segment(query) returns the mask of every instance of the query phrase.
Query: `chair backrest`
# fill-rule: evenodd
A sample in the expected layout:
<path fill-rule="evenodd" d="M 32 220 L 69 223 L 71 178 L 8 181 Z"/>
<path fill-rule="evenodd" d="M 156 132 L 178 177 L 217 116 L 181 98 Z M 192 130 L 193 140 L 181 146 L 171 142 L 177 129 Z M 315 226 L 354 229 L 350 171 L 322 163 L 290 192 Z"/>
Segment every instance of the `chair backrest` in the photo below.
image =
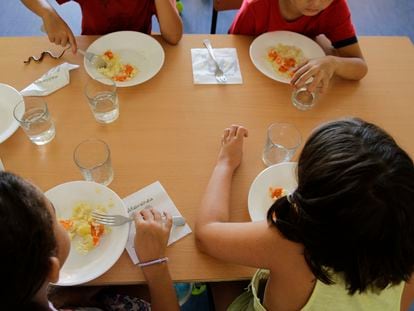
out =
<path fill-rule="evenodd" d="M 231 10 L 235 10 L 240 8 L 243 2 L 243 0 L 213 0 L 212 20 L 211 25 L 211 29 L 210 33 L 215 35 L 216 31 L 217 17 L 219 11 Z"/>
<path fill-rule="evenodd" d="M 239 9 L 241 7 L 243 0 L 213 0 L 213 6 L 216 11 L 220 11 L 231 10 Z"/>

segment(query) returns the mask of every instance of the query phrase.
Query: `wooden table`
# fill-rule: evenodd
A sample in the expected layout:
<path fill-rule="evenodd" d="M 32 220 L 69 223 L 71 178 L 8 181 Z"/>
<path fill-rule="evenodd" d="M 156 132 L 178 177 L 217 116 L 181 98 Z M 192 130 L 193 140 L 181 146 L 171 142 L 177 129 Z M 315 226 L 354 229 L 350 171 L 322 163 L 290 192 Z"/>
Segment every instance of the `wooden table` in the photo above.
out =
<path fill-rule="evenodd" d="M 250 135 L 246 142 L 244 160 L 234 179 L 231 216 L 233 221 L 248 221 L 247 194 L 251 182 L 264 167 L 260 159 L 267 126 L 272 122 L 281 121 L 295 123 L 306 140 L 312 128 L 325 121 L 347 116 L 357 116 L 376 123 L 389 131 L 409 154 L 414 156 L 414 103 L 413 99 L 414 75 L 414 51 L 412 43 L 406 37 L 362 37 L 360 42 L 369 67 L 369 74 L 360 83 L 334 79 L 328 92 L 313 110 L 305 112 L 297 110 L 290 102 L 291 87 L 266 78 L 255 68 L 249 58 L 250 37 L 223 35 L 185 35 L 178 46 L 169 46 L 157 37 L 166 52 L 165 65 L 154 78 L 143 84 L 127 88 L 119 88 L 120 118 L 112 124 L 102 125 L 94 121 L 83 92 L 84 85 L 88 77 L 83 67 L 71 72 L 71 84 L 45 98 L 56 123 L 56 139 L 41 148 L 31 143 L 20 129 L 0 146 L 0 155 L 6 168 L 27 178 L 45 190 L 64 182 L 81 179 L 80 173 L 73 162 L 72 155 L 75 146 L 82 140 L 93 137 L 103 139 L 110 144 L 115 177 L 110 186 L 122 198 L 157 180 L 161 182 L 178 208 L 193 229 L 198 206 L 216 158 L 223 128 L 233 123 L 243 124 L 249 129 Z M 58 50 L 43 37 L 24 38 L 0 38 L 0 81 L 21 90 L 52 67 L 64 61 L 82 64 L 81 56 L 65 55 L 60 62 L 47 58 L 40 64 L 23 65 L 23 60 L 46 49 Z M 255 269 L 221 262 L 199 252 L 195 244 L 193 233 L 168 248 L 172 278 L 177 281 L 212 281 L 245 279 L 250 278 Z M 193 85 L 190 49 L 202 47 L 202 40 L 209 36 L 214 47 L 236 47 L 244 83 L 240 85 Z M 145 281 L 141 271 L 132 264 L 125 251 L 113 268 L 89 284 L 131 284 Z M 79 46 L 85 49 L 96 37 L 78 37 Z"/>

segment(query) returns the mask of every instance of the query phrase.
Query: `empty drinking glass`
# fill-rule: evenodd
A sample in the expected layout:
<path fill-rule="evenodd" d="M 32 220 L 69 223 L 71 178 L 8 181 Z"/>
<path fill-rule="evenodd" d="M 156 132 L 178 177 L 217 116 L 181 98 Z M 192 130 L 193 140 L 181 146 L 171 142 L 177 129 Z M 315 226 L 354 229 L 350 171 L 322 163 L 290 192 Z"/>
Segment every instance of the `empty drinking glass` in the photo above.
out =
<path fill-rule="evenodd" d="M 46 102 L 42 98 L 36 97 L 24 97 L 24 100 L 18 103 L 15 107 L 13 113 L 14 117 L 32 142 L 37 145 L 44 145 L 51 141 L 55 136 L 55 126 L 48 109 Z"/>
<path fill-rule="evenodd" d="M 116 120 L 119 116 L 119 108 L 118 99 L 115 82 L 110 79 L 104 78 L 97 79 L 89 79 L 86 85 L 85 89 L 85 93 L 89 103 L 89 105 L 95 118 L 97 122 L 104 123 L 110 123 Z"/>
<path fill-rule="evenodd" d="M 111 159 L 109 146 L 103 141 L 98 139 L 89 139 L 82 142 L 75 148 L 74 155 L 74 160 L 76 164 L 79 168 L 85 180 L 89 181 L 93 181 L 102 184 L 106 186 L 110 184 L 113 179 L 113 171 L 111 163 Z"/>
<path fill-rule="evenodd" d="M 295 126 L 291 124 L 287 123 L 274 123 L 269 126 L 267 132 L 265 145 L 264 147 L 262 159 L 265 165 L 268 166 L 282 162 L 290 161 L 298 147 L 300 146 L 301 142 L 301 136 L 299 132 Z"/>

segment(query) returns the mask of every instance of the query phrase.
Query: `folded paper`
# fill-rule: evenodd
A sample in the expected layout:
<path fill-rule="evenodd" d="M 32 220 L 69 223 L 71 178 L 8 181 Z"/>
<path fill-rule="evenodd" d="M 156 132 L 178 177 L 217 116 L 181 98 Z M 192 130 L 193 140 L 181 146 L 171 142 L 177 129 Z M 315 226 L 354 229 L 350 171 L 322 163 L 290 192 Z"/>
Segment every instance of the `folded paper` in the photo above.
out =
<path fill-rule="evenodd" d="M 181 215 L 174 203 L 169 196 L 159 181 L 157 181 L 123 199 L 130 216 L 146 208 L 152 207 L 161 212 L 167 212 L 172 216 L 181 216 Z M 183 225 L 185 226 L 172 226 L 168 242 L 168 246 L 192 232 L 188 224 Z M 133 222 L 130 227 L 129 237 L 127 242 L 126 249 L 133 263 L 137 264 L 139 261 L 136 255 L 134 245 L 135 227 Z M 139 250 L 137 250 L 138 254 Z"/>
<path fill-rule="evenodd" d="M 65 86 L 70 83 L 70 78 L 69 71 L 75 69 L 79 67 L 79 65 L 71 64 L 65 62 L 51 69 L 45 74 L 21 91 L 19 92 L 24 96 L 46 96 Z"/>
<path fill-rule="evenodd" d="M 205 48 L 203 49 L 191 49 L 192 64 L 193 72 L 193 82 L 196 84 L 243 84 L 236 48 L 215 48 L 214 53 L 220 66 L 227 78 L 227 83 L 220 83 L 216 80 L 215 75 L 216 65 Z"/>

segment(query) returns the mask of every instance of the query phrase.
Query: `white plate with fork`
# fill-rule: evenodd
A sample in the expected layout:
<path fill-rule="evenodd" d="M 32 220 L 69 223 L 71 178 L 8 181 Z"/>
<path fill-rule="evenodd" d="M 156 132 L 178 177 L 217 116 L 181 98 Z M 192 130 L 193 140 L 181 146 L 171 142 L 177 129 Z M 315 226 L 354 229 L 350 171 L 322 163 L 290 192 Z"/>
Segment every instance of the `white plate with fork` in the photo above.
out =
<path fill-rule="evenodd" d="M 103 55 L 108 50 L 118 54 L 122 63 L 133 65 L 137 70 L 137 75 L 130 80 L 122 82 L 116 81 L 117 87 L 128 87 L 143 83 L 155 76 L 159 72 L 163 65 L 165 56 L 164 51 L 159 42 L 152 37 L 143 33 L 131 31 L 120 31 L 105 35 L 99 38 L 90 45 L 86 51 L 99 55 Z M 94 79 L 102 77 L 95 66 L 84 58 L 84 66 L 88 74 Z"/>
<path fill-rule="evenodd" d="M 128 238 L 129 228 L 129 223 L 121 226 L 111 227 L 110 232 L 102 236 L 102 238 L 98 246 L 85 254 L 79 253 L 72 240 L 69 256 L 61 270 L 59 280 L 55 285 L 65 286 L 78 285 L 92 280 L 100 276 L 112 267 L 120 257 L 125 247 Z M 93 207 L 100 205 L 106 206 L 108 214 L 116 214 L 128 216 L 127 210 L 123 201 L 118 195 L 109 188 L 95 182 L 81 181 L 72 181 L 57 186 L 45 192 L 45 196 L 53 203 L 56 213 L 58 219 L 69 219 L 72 215 L 72 211 L 75 206 L 80 203 L 87 203 Z"/>

